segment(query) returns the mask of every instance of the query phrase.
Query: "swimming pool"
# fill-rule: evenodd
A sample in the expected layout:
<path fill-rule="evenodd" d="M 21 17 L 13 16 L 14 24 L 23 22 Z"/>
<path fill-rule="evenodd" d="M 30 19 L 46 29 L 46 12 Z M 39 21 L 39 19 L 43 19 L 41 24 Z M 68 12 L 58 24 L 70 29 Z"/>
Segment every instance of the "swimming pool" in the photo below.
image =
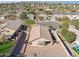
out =
<path fill-rule="evenodd" d="M 75 44 L 74 44 L 72 48 L 78 55 L 79 53 L 79 45 Z"/>

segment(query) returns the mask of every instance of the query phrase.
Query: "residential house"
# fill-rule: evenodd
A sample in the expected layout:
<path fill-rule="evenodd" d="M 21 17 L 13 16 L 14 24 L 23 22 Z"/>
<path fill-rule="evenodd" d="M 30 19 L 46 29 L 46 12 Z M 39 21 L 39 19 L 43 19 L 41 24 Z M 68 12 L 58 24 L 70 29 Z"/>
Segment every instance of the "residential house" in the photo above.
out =
<path fill-rule="evenodd" d="M 7 39 L 11 39 L 12 36 L 21 25 L 21 20 L 9 20 L 4 23 L 0 25 L 0 35 L 2 35 L 5 42 Z"/>
<path fill-rule="evenodd" d="M 5 19 L 12 20 L 16 20 L 17 18 L 18 17 L 14 14 L 7 14 L 6 16 L 5 14 Z"/>
<path fill-rule="evenodd" d="M 30 14 L 26 15 L 30 18 L 28 19 L 32 19 L 33 20 L 34 19 L 34 15 L 32 14 Z"/>
<path fill-rule="evenodd" d="M 4 20 L 5 19 L 5 15 L 7 14 L 1 13 L 0 14 L 0 21 Z"/>
<path fill-rule="evenodd" d="M 62 14 L 55 14 L 53 16 L 56 18 L 54 19 L 59 21 L 64 15 Z"/>
<path fill-rule="evenodd" d="M 38 13 L 37 20 L 38 21 L 46 21 L 48 17 L 46 16 L 48 15 L 40 13 L 39 15 Z"/>
<path fill-rule="evenodd" d="M 76 15 L 65 15 L 68 16 L 70 19 L 71 20 L 79 19 L 79 15 L 77 14 L 78 15 L 74 14 Z"/>
<path fill-rule="evenodd" d="M 49 32 L 49 29 L 47 27 L 39 25 L 34 25 L 31 30 L 30 37 L 29 36 L 29 41 L 28 41 L 31 46 L 45 46 L 49 44 L 52 44 L 53 38 L 52 40 L 51 36 Z"/>

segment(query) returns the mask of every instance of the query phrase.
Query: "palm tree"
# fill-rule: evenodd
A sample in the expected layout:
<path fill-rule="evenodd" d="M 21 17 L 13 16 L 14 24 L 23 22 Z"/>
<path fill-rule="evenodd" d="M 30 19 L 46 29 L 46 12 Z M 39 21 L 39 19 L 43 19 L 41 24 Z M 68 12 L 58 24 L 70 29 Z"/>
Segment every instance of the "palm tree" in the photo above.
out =
<path fill-rule="evenodd" d="M 23 19 L 23 23 L 26 27 L 27 24 L 28 28 L 27 30 L 28 32 L 30 36 L 31 26 L 32 25 L 36 23 L 32 20 L 30 19 L 25 19 L 24 21 Z"/>
<path fill-rule="evenodd" d="M 30 26 L 35 23 L 33 20 L 29 19 L 24 19 L 26 20 L 23 20 L 24 25 Z"/>

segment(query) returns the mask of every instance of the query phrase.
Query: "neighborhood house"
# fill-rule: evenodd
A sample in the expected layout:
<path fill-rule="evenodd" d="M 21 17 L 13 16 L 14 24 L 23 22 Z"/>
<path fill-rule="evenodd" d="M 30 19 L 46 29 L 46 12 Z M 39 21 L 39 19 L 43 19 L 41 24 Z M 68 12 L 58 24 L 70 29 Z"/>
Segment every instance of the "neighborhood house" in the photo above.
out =
<path fill-rule="evenodd" d="M 9 20 L 4 23 L 0 25 L 0 36 L 4 39 L 2 40 L 7 41 L 7 39 L 11 39 L 12 36 L 21 25 L 21 21 L 19 20 Z"/>
<path fill-rule="evenodd" d="M 34 25 L 31 30 L 30 37 L 29 36 L 29 41 L 28 41 L 31 46 L 44 46 L 50 44 L 52 44 L 52 39 L 50 35 L 49 31 L 47 27 L 38 25 Z"/>

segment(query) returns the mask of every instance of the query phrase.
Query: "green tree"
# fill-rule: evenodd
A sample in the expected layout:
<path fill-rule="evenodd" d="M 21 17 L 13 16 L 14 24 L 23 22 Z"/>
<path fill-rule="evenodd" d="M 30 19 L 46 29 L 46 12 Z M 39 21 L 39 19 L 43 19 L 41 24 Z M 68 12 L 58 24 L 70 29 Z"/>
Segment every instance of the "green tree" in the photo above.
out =
<path fill-rule="evenodd" d="M 36 11 L 32 10 L 27 13 L 29 14 L 35 14 L 35 12 Z"/>
<path fill-rule="evenodd" d="M 27 16 L 27 12 L 23 12 L 20 14 L 20 18 L 23 20 L 29 18 Z"/>
<path fill-rule="evenodd" d="M 67 33 L 65 32 L 68 32 L 68 30 L 64 28 L 63 27 L 60 31 L 60 32 L 63 36 Z"/>
<path fill-rule="evenodd" d="M 62 22 L 62 27 L 68 29 L 69 27 L 69 22 L 67 21 L 62 21 L 61 24 Z"/>
<path fill-rule="evenodd" d="M 73 32 L 69 32 L 69 30 L 65 35 L 64 37 L 65 39 L 68 43 L 73 43 L 71 42 L 75 41 L 75 36 L 76 36 Z"/>
<path fill-rule="evenodd" d="M 70 22 L 70 18 L 66 16 L 64 16 L 59 20 L 62 21 L 66 21 Z"/>
<path fill-rule="evenodd" d="M 74 20 L 70 22 L 72 23 L 71 24 L 75 26 L 75 28 L 79 30 L 79 20 Z"/>
<path fill-rule="evenodd" d="M 49 28 L 53 30 L 57 30 L 52 26 L 50 24 Z"/>
<path fill-rule="evenodd" d="M 50 11 L 43 11 L 48 15 L 52 15 L 52 12 Z"/>
<path fill-rule="evenodd" d="M 60 32 L 68 43 L 72 43 L 75 39 L 76 37 L 75 33 L 71 32 L 64 28 L 62 28 Z"/>
<path fill-rule="evenodd" d="M 24 25 L 26 25 L 30 26 L 35 23 L 33 20 L 29 19 L 24 19 L 26 20 L 23 20 Z"/>

